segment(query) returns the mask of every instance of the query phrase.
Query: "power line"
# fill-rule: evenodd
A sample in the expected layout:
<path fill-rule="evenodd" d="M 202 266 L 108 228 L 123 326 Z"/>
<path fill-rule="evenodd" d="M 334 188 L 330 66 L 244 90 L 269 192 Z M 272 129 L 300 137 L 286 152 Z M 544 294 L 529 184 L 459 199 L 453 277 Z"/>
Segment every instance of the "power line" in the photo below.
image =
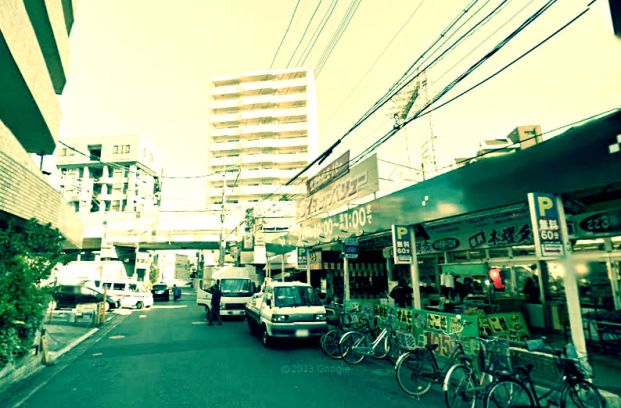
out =
<path fill-rule="evenodd" d="M 285 39 L 290 28 L 294 18 L 297 10 L 301 0 L 297 0 L 296 4 L 294 9 L 287 27 L 284 33 L 276 51 L 273 57 L 272 61 L 270 65 L 270 70 L 271 70 L 273 66 L 277 56 Z"/>
<path fill-rule="evenodd" d="M 397 37 L 410 22 L 417 13 L 426 0 L 421 0 L 415 9 L 401 26 L 395 33 L 391 39 L 378 56 L 373 63 L 357 83 L 348 94 L 334 112 L 332 116 L 328 121 L 328 123 L 331 123 L 333 119 L 349 99 L 352 95 L 359 87 L 384 55 Z"/>
<path fill-rule="evenodd" d="M 324 14 L 319 24 L 316 28 L 312 36 L 311 35 L 311 40 L 307 45 L 301 55 L 296 62 L 296 66 L 302 66 L 305 62 L 322 32 L 335 9 L 337 4 L 337 0 L 332 0 L 330 5 Z"/>
<path fill-rule="evenodd" d="M 317 5 L 314 10 L 306 26 L 301 38 L 300 39 L 293 52 L 287 63 L 287 67 L 290 67 L 291 62 L 298 50 L 303 41 L 312 22 L 317 12 L 321 5 L 322 1 L 323 0 L 319 0 L 318 2 L 317 0 Z"/>
<path fill-rule="evenodd" d="M 383 144 L 402 128 L 414 120 L 420 117 L 428 114 L 450 103 L 471 91 L 499 74 L 563 31 L 590 10 L 590 6 L 562 26 L 543 40 L 497 71 L 483 80 L 442 104 L 430 110 L 426 111 L 431 105 L 436 102 L 483 63 L 496 53 L 499 49 L 503 47 L 520 32 L 537 18 L 557 0 L 549 0 L 547 4 L 545 5 L 532 15 L 521 25 L 508 36 L 495 46 L 493 49 L 447 86 L 422 108 L 418 110 L 414 116 L 403 123 L 396 126 L 366 149 L 357 157 L 362 158 L 369 154 Z"/>
<path fill-rule="evenodd" d="M 319 60 L 319 61 L 315 69 L 315 78 L 317 79 L 319 76 L 334 49 L 342 37 L 342 36 L 347 29 L 359 7 L 361 3 L 361 0 L 354 0 L 351 4 L 341 22 Z"/>
<path fill-rule="evenodd" d="M 443 77 L 454 68 L 461 63 L 476 50 L 480 48 L 484 43 L 497 33 L 509 23 L 512 21 L 527 8 L 536 0 L 531 0 L 522 7 L 522 8 L 515 13 L 495 30 L 480 42 L 477 45 L 458 61 L 442 74 L 435 79 L 436 82 Z"/>

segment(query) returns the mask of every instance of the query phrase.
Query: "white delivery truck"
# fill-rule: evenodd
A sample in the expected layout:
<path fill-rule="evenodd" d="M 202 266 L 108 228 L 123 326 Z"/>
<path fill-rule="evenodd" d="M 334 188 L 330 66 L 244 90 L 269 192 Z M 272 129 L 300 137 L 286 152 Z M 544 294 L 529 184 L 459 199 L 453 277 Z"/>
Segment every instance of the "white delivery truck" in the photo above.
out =
<path fill-rule="evenodd" d="M 211 311 L 211 293 L 206 290 L 214 285 L 218 285 L 222 294 L 220 302 L 220 316 L 245 316 L 245 305 L 251 298 L 255 292 L 259 283 L 255 268 L 252 266 L 239 267 L 233 266 L 225 266 L 216 269 L 211 273 L 208 271 L 197 287 L 197 304 L 204 306 L 207 317 Z"/>

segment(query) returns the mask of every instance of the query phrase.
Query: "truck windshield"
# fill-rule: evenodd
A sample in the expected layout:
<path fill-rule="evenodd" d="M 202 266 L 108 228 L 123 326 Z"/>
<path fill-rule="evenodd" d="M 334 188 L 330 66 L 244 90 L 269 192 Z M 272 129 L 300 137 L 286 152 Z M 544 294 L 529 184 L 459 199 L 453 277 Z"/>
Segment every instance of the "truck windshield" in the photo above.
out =
<path fill-rule="evenodd" d="M 278 287 L 274 289 L 275 297 L 275 306 L 280 307 L 314 306 L 321 306 L 322 302 L 316 293 L 313 288 L 301 286 L 292 286 L 288 287 Z"/>
<path fill-rule="evenodd" d="M 250 296 L 253 292 L 253 288 L 252 281 L 248 279 L 222 279 L 220 282 L 220 290 L 224 296 Z"/>

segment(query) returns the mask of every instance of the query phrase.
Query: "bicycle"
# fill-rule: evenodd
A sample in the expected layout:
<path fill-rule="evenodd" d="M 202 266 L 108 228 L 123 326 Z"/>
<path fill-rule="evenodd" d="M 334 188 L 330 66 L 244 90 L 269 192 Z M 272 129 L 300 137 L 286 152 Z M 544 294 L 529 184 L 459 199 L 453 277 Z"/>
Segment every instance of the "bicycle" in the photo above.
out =
<path fill-rule="evenodd" d="M 397 318 L 395 314 L 392 313 L 387 316 L 388 324 L 380 332 L 377 336 L 373 336 L 374 329 L 371 327 L 370 322 L 363 328 L 356 330 L 349 331 L 342 336 L 339 342 L 339 347 L 343 360 L 350 364 L 354 365 L 363 361 L 366 356 L 371 356 L 379 359 L 387 357 L 390 353 L 391 346 L 393 346 L 394 333 L 396 333 L 395 326 Z"/>
<path fill-rule="evenodd" d="M 550 347 L 555 362 L 560 372 L 560 376 L 549 390 L 539 395 L 530 374 L 535 365 L 530 364 L 517 368 L 517 376 L 502 375 L 495 379 L 489 386 L 484 397 L 484 408 L 491 408 L 500 407 L 504 408 L 521 407 L 548 407 L 552 405 L 556 405 L 562 408 L 584 407 L 595 408 L 605 408 L 605 402 L 598 390 L 593 384 L 587 381 L 589 374 L 583 363 L 577 358 L 567 356 L 567 352 L 555 350 Z M 556 402 L 551 398 L 556 392 L 560 396 Z M 538 351 L 528 347 L 529 352 Z M 520 349 L 511 348 L 511 350 L 524 351 Z"/>
<path fill-rule="evenodd" d="M 339 342 L 344 334 L 353 329 L 355 330 L 366 325 L 368 317 L 355 311 L 348 312 L 340 312 L 337 327 L 334 328 L 328 331 L 321 337 L 320 342 L 322 350 L 325 354 L 334 359 L 341 359 L 342 355 L 339 346 Z"/>
<path fill-rule="evenodd" d="M 488 338 L 476 337 L 472 339 L 479 343 L 477 354 L 478 369 L 469 361 L 455 364 L 449 368 L 444 379 L 443 388 L 445 399 L 445 403 L 448 408 L 475 407 L 477 400 L 482 399 L 492 378 L 499 373 L 507 373 L 512 372 L 511 363 L 509 354 L 510 342 L 501 338 Z"/>
<path fill-rule="evenodd" d="M 430 344 L 407 351 L 400 356 L 395 366 L 397 381 L 402 390 L 408 394 L 414 396 L 419 397 L 427 393 L 430 389 L 433 383 L 439 384 L 443 384 L 447 372 L 458 360 L 466 363 L 471 360 L 466 354 L 462 344 L 460 340 L 455 337 L 456 345 L 448 356 L 448 360 L 440 367 L 436 358 L 434 351 L 438 348 L 438 344 Z M 461 334 L 468 322 L 462 322 L 458 331 L 448 332 L 443 331 L 444 334 L 452 337 Z"/>

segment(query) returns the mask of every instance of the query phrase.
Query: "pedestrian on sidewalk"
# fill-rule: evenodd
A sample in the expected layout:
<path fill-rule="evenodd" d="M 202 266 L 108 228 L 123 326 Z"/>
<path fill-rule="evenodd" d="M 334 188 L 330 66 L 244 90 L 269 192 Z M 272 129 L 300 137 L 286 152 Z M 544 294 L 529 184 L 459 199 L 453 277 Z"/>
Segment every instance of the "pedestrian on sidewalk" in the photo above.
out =
<path fill-rule="evenodd" d="M 219 288 L 218 283 L 217 283 L 207 290 L 211 295 L 211 310 L 209 314 L 209 321 L 208 325 L 212 325 L 214 320 L 217 320 L 219 325 L 223 324 L 222 323 L 220 312 L 220 302 L 222 294 Z"/>
<path fill-rule="evenodd" d="M 173 293 L 174 301 L 177 301 L 181 296 L 182 291 L 181 290 L 180 288 L 175 285 L 177 284 L 173 285 Z"/>

